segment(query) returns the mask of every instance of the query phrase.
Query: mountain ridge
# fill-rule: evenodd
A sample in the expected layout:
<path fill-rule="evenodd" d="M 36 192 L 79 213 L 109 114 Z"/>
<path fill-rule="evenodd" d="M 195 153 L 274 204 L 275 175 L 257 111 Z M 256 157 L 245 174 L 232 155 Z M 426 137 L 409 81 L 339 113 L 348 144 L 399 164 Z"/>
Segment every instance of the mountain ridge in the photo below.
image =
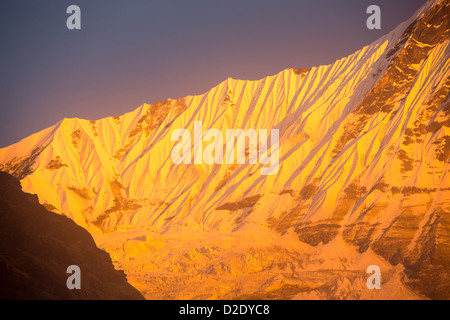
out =
<path fill-rule="evenodd" d="M 436 0 L 428 2 L 408 20 L 386 35 L 358 51 L 331 64 L 300 71 L 290 68 L 256 81 L 226 79 L 204 94 L 146 104 L 124 115 L 95 120 L 67 119 L 0 151 L 0 168 L 20 178 L 26 191 L 37 193 L 44 204 L 56 212 L 66 215 L 91 232 L 96 239 L 124 232 L 167 234 L 191 229 L 232 234 L 249 225 L 262 226 L 282 235 L 293 231 L 301 241 L 313 247 L 325 245 L 339 238 L 355 247 L 361 253 L 371 250 L 394 265 L 404 264 L 411 286 L 430 297 L 448 297 L 449 239 L 450 181 L 448 177 L 450 148 L 449 130 L 450 50 L 449 2 Z M 204 129 L 215 128 L 224 133 L 226 129 L 280 129 L 280 160 L 278 173 L 273 176 L 259 176 L 262 164 L 190 165 L 174 165 L 170 159 L 172 131 L 182 128 L 192 132 L 195 121 L 202 121 Z M 431 279 L 442 287 L 435 289 L 425 283 Z"/>

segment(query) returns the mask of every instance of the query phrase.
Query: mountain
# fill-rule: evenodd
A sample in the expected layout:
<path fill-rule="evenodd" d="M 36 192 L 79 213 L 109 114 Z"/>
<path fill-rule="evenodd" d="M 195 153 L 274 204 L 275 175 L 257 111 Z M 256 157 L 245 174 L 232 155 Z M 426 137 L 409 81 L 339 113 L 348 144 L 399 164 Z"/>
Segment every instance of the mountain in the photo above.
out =
<path fill-rule="evenodd" d="M 0 246 L 0 299 L 24 300 L 35 299 L 143 299 L 142 295 L 127 282 L 123 271 L 115 270 L 109 255 L 96 247 L 94 240 L 88 232 L 69 219 L 60 215 L 49 212 L 39 203 L 36 195 L 26 194 L 21 189 L 20 182 L 6 173 L 0 172 L 0 232 L 2 239 Z M 81 289 L 69 290 L 65 284 L 72 273 L 68 274 L 66 269 L 72 265 L 77 265 L 80 269 L 80 279 Z"/>
<path fill-rule="evenodd" d="M 332 64 L 311 68 L 289 69 L 257 81 L 227 79 L 204 94 L 143 105 L 128 114 L 97 120 L 66 119 L 13 145 L 0 150 L 0 169 L 20 179 L 25 191 L 38 194 L 41 202 L 47 209 L 68 217 L 91 232 L 97 244 L 111 254 L 115 264 L 126 272 L 131 283 L 147 297 L 154 298 L 350 298 L 421 298 L 450 299 L 450 180 L 449 176 L 450 134 L 449 92 L 450 88 L 450 2 L 431 0 L 393 31 L 351 55 Z M 269 144 L 270 155 L 279 155 L 278 167 L 265 176 L 261 170 L 268 167 L 260 162 L 240 164 L 199 163 L 193 155 L 190 163 L 174 164 L 172 152 L 177 143 L 172 138 L 181 128 L 198 138 L 208 129 L 218 129 L 224 138 L 228 129 L 278 130 L 279 143 Z M 384 290 L 372 291 L 365 287 L 366 269 L 375 260 L 382 269 Z M 208 143 L 193 139 L 182 145 L 193 150 L 207 150 Z M 195 128 L 200 121 L 203 131 L 199 135 Z"/>

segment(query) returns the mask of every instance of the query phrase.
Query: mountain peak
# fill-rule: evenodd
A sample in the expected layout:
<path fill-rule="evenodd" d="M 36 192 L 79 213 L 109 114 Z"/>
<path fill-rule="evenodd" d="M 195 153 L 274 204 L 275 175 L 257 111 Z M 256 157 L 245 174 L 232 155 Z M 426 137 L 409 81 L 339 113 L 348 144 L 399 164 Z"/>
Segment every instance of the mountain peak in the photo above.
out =
<path fill-rule="evenodd" d="M 373 253 L 395 269 L 399 265 L 395 279 L 407 282 L 418 293 L 433 297 L 448 297 L 449 235 L 447 213 L 450 209 L 450 183 L 448 172 L 450 150 L 449 105 L 450 78 L 449 1 L 429 1 L 407 21 L 385 36 L 358 51 L 331 64 L 311 68 L 287 69 L 275 75 L 252 81 L 227 79 L 204 94 L 146 104 L 127 114 L 93 121 L 75 119 L 53 126 L 0 151 L 0 169 L 20 178 L 25 191 L 37 193 L 41 202 L 54 208 L 91 232 L 96 239 L 105 239 L 106 246 L 132 270 L 136 269 L 125 255 L 138 247 L 143 260 L 154 245 L 140 240 L 157 234 L 163 237 L 161 246 L 175 246 L 170 237 L 175 234 L 189 238 L 191 232 L 200 230 L 208 243 L 215 236 L 234 235 L 241 230 L 255 226 L 276 238 L 294 234 L 301 243 L 313 248 L 344 242 L 354 256 Z M 276 175 L 261 175 L 262 163 L 175 163 L 171 156 L 176 142 L 173 138 L 180 129 L 195 138 L 195 123 L 202 123 L 201 142 L 193 138 L 185 144 L 191 151 L 200 146 L 202 154 L 212 141 L 203 138 L 207 129 L 215 129 L 225 137 L 227 130 L 279 130 L 279 169 Z M 208 245 L 205 252 L 227 259 Z M 211 274 L 232 271 L 217 267 Z M 186 247 L 188 255 L 202 255 Z M 411 278 L 401 279 L 404 271 Z M 193 297 L 191 291 L 182 297 Z"/>

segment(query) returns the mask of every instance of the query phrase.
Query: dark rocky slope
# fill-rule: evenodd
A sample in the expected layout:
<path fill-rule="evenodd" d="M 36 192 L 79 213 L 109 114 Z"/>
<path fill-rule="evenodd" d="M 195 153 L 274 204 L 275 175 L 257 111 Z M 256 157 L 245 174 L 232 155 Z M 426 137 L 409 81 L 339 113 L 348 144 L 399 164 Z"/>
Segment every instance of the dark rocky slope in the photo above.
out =
<path fill-rule="evenodd" d="M 97 247 L 91 235 L 68 218 L 48 211 L 39 204 L 37 196 L 24 193 L 18 180 L 7 174 L 0 171 L 0 299 L 143 299 L 142 295 L 127 282 L 125 274 L 121 271 L 115 270 L 108 254 Z M 81 270 L 81 289 L 69 290 L 65 284 L 69 276 L 66 272 L 69 265 L 78 265 Z"/>

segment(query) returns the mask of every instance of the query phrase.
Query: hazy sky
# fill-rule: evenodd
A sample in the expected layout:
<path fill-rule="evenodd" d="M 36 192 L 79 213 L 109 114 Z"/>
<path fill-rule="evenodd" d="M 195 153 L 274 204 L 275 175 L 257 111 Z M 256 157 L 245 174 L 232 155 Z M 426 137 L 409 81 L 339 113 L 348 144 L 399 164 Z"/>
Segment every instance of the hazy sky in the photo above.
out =
<path fill-rule="evenodd" d="M 0 5 L 0 147 L 4 147 L 56 123 L 63 118 L 72 117 L 95 119 L 122 114 L 133 110 L 143 103 L 151 103 L 169 98 L 177 98 L 205 92 L 228 77 L 253 80 L 274 74 L 288 67 L 308 67 L 328 64 L 350 54 L 394 29 L 398 24 L 407 20 L 426 0 L 229 0 L 182 0 L 178 1 L 124 0 L 1 0 Z M 372 4 L 380 5 L 382 15 L 382 30 L 366 29 L 366 8 Z M 66 27 L 66 8 L 73 3 L 81 8 L 81 30 L 69 31 Z"/>

